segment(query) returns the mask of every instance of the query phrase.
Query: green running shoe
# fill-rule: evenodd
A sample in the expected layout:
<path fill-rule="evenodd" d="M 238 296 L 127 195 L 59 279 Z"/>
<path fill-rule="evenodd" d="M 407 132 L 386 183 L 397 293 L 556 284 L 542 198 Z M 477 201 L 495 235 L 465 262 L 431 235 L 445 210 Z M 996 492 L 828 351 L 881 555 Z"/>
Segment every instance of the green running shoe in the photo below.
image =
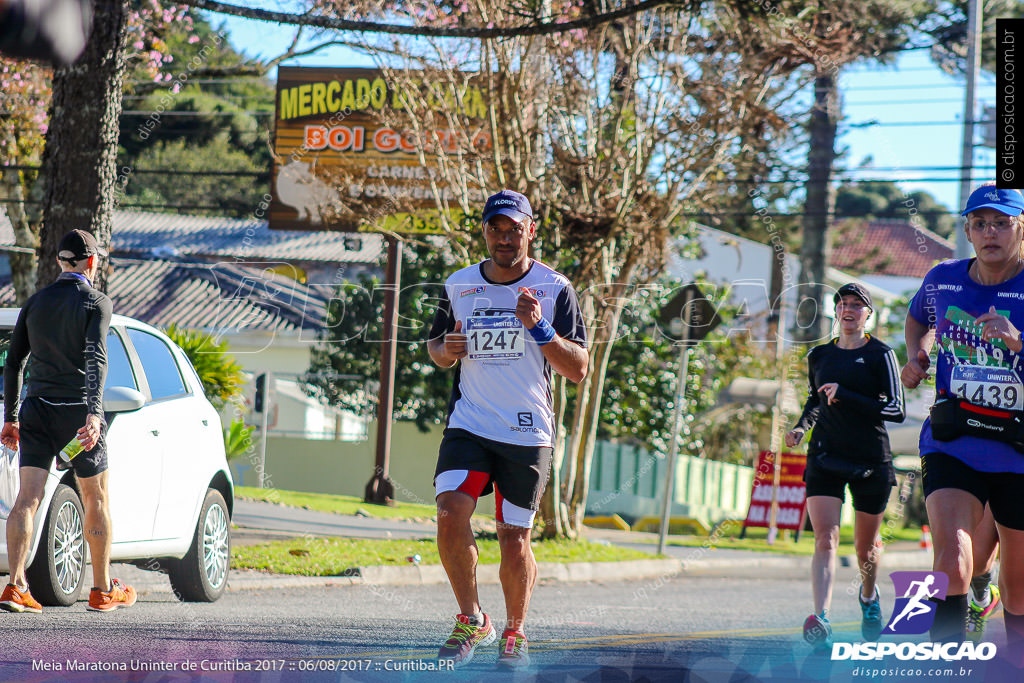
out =
<path fill-rule="evenodd" d="M 526 636 L 521 632 L 506 628 L 499 642 L 500 652 L 498 662 L 499 667 L 512 668 L 524 668 L 530 666 L 530 658 L 528 652 L 528 644 Z"/>
<path fill-rule="evenodd" d="M 484 614 L 484 623 L 481 627 L 471 624 L 467 615 L 460 614 L 455 616 L 456 624 L 451 634 L 439 651 L 438 656 L 438 662 L 453 662 L 452 666 L 456 668 L 466 665 L 471 661 L 478 646 L 487 645 L 494 642 L 496 635 L 492 622 L 488 615 Z"/>
<path fill-rule="evenodd" d="M 995 611 L 1000 603 L 1000 595 L 998 587 L 994 584 L 990 584 L 989 588 L 991 593 L 990 603 L 983 608 L 976 604 L 972 596 L 969 602 L 966 620 L 966 634 L 969 639 L 976 643 L 981 641 L 983 637 L 985 628 L 988 619 Z"/>

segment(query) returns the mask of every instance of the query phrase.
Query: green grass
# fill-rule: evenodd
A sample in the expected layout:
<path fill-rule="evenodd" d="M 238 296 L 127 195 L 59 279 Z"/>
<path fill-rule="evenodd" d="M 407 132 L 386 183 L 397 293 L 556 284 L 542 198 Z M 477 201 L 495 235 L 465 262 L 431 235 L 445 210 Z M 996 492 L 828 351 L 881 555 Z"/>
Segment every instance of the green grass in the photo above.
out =
<path fill-rule="evenodd" d="M 770 546 L 767 542 L 767 528 L 748 528 L 746 538 L 740 539 L 739 534 L 742 528 L 742 522 L 731 525 L 724 525 L 720 534 L 715 537 L 697 536 L 671 536 L 667 544 L 688 547 L 704 547 L 758 551 L 811 556 L 814 548 L 813 533 L 808 531 L 802 532 L 799 543 L 794 541 L 794 532 L 788 530 L 784 539 L 781 532 L 775 543 Z M 886 543 L 894 541 L 918 541 L 920 537 L 920 529 L 892 529 L 883 525 L 882 529 L 883 537 Z M 840 527 L 840 541 L 838 555 L 854 555 L 853 526 Z M 643 542 L 657 542 L 645 538 Z"/>
<path fill-rule="evenodd" d="M 393 506 L 376 505 L 368 503 L 357 497 L 317 493 L 298 492 L 275 489 L 262 489 L 254 487 L 239 486 L 234 489 L 236 497 L 246 499 L 271 502 L 288 506 L 324 512 L 353 515 L 361 510 L 372 517 L 396 519 L 429 519 L 436 516 L 436 507 L 432 504 L 422 504 L 398 502 Z M 490 515 L 478 514 L 479 517 L 493 517 Z"/>
<path fill-rule="evenodd" d="M 354 567 L 382 565 L 408 565 L 408 557 L 417 554 L 421 555 L 421 564 L 440 564 L 435 541 L 299 538 L 260 545 L 232 548 L 232 568 L 257 570 L 278 573 L 311 576 L 337 576 Z M 533 542 L 533 550 L 538 562 L 591 562 L 651 559 L 653 554 L 596 543 L 555 540 Z M 477 539 L 481 564 L 497 564 L 500 559 L 497 540 Z"/>

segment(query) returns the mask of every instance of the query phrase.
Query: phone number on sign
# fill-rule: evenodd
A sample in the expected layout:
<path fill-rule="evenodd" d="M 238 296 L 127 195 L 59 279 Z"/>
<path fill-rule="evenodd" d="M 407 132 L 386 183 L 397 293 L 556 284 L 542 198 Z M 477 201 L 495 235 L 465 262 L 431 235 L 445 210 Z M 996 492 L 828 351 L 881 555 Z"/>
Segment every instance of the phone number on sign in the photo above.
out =
<path fill-rule="evenodd" d="M 340 672 L 365 671 L 450 671 L 454 669 L 454 661 L 424 660 L 420 659 L 400 660 L 386 659 L 379 661 L 368 659 L 343 659 L 320 658 L 316 659 L 283 660 L 256 660 L 252 662 L 252 671 L 291 671 L 310 672 L 317 671 Z"/>

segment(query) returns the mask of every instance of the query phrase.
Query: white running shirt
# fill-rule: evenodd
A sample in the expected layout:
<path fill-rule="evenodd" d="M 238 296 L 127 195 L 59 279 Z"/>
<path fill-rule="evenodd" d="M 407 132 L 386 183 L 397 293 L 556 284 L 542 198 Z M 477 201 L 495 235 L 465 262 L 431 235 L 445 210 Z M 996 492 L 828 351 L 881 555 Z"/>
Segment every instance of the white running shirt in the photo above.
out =
<path fill-rule="evenodd" d="M 586 347 L 586 332 L 576 293 L 566 277 L 539 261 L 533 259 L 529 271 L 519 279 L 506 283 L 496 283 L 486 279 L 480 263 L 461 269 L 450 276 L 445 283 L 444 297 L 437 308 L 429 337 L 434 340 L 454 330 L 456 320 L 462 321 L 462 332 L 468 336 L 468 355 L 457 364 L 449 410 L 448 427 L 461 429 L 498 442 L 520 445 L 553 446 L 553 417 L 552 370 L 535 341 L 514 313 L 521 289 L 527 289 L 540 303 L 542 315 L 562 338 Z"/>

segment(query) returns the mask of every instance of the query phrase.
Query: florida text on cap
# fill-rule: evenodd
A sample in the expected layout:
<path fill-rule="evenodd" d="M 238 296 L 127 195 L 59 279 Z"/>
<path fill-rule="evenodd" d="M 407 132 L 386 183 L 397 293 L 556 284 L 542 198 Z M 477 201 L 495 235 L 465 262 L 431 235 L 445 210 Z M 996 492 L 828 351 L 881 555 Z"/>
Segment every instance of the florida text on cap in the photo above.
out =
<path fill-rule="evenodd" d="M 1009 216 L 1017 216 L 1024 212 L 1024 197 L 1018 189 L 1001 189 L 992 185 L 978 188 L 970 196 L 962 215 L 966 215 L 974 211 L 987 208 L 995 209 Z"/>
<path fill-rule="evenodd" d="M 507 216 L 519 224 L 527 219 L 533 219 L 532 209 L 528 200 L 523 194 L 512 190 L 504 189 L 490 196 L 485 203 L 482 220 L 485 223 L 498 214 Z"/>

